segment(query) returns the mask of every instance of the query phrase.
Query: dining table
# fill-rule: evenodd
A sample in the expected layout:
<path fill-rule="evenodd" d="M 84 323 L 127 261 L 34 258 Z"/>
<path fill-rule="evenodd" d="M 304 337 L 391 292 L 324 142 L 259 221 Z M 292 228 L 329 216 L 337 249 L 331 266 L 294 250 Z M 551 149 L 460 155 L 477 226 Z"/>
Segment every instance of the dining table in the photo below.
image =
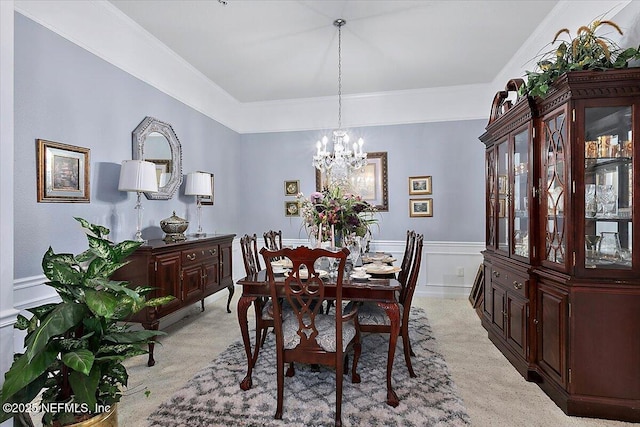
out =
<path fill-rule="evenodd" d="M 342 300 L 361 302 L 373 302 L 383 309 L 390 319 L 391 329 L 389 336 L 389 342 L 386 375 L 387 398 L 386 403 L 391 406 L 395 407 L 399 404 L 399 400 L 395 392 L 391 381 L 393 364 L 398 335 L 400 330 L 400 315 L 398 297 L 401 287 L 400 283 L 394 278 L 369 278 L 365 280 L 352 279 L 349 275 L 345 275 L 342 284 Z M 252 374 L 253 366 L 247 314 L 249 308 L 258 298 L 271 296 L 266 268 L 257 273 L 249 275 L 236 282 L 242 286 L 242 293 L 237 306 L 238 319 L 247 358 L 247 373 L 240 383 L 240 389 L 245 390 L 252 388 Z M 325 279 L 325 299 L 335 299 L 336 288 L 335 277 L 330 276 Z M 279 275 L 274 277 L 277 285 L 278 295 L 284 297 L 284 275 Z"/>

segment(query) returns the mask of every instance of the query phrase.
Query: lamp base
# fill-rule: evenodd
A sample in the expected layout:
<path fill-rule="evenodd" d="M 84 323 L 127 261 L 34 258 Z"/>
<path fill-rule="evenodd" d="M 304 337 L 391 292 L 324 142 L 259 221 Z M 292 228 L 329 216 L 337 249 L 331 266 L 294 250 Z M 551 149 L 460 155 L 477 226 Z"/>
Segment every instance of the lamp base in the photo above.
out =
<path fill-rule="evenodd" d="M 197 232 L 192 234 L 193 237 L 206 237 L 207 235 L 207 233 L 203 232 Z"/>

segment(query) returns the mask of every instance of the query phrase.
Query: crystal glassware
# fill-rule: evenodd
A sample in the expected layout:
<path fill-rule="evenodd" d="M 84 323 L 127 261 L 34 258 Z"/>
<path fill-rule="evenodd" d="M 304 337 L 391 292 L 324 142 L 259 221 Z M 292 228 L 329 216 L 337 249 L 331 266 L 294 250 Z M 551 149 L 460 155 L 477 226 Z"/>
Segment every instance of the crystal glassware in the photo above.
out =
<path fill-rule="evenodd" d="M 601 238 L 599 242 L 598 249 L 598 257 L 602 260 L 611 261 L 615 261 L 620 260 L 622 250 L 619 238 L 619 233 L 615 232 L 601 232 Z"/>
<path fill-rule="evenodd" d="M 612 185 L 598 185 L 596 193 L 597 210 L 598 214 L 600 214 L 604 217 L 610 217 L 615 216 L 617 204 L 617 197 L 615 193 L 614 189 Z"/>
<path fill-rule="evenodd" d="M 585 187 L 585 217 L 590 218 L 594 218 L 597 212 L 596 193 L 596 188 L 595 184 L 586 184 Z"/>

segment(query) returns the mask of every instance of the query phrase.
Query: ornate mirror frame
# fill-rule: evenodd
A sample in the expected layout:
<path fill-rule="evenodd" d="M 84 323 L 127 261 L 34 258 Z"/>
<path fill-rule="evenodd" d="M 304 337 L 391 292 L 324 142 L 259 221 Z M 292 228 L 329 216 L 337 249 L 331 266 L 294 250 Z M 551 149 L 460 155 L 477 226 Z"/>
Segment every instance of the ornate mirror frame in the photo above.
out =
<path fill-rule="evenodd" d="M 133 160 L 145 160 L 144 147 L 145 149 L 145 142 L 149 134 L 153 132 L 158 132 L 166 138 L 170 147 L 171 153 L 170 171 L 171 175 L 166 184 L 159 188 L 157 193 L 144 193 L 147 199 L 156 200 L 166 200 L 171 199 L 176 191 L 180 186 L 183 180 L 182 169 L 182 154 L 181 145 L 171 125 L 154 118 L 147 116 L 136 128 L 132 133 L 132 138 Z"/>

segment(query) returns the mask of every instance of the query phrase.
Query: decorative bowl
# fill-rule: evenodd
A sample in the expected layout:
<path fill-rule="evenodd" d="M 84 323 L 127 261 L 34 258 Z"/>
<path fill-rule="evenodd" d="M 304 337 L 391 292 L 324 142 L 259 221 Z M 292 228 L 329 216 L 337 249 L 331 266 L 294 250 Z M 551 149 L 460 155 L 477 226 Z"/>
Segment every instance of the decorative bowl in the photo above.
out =
<path fill-rule="evenodd" d="M 161 229 L 166 233 L 164 240 L 169 242 L 182 240 L 186 239 L 184 232 L 188 228 L 189 222 L 186 220 L 177 216 L 174 210 L 171 217 L 164 219 L 160 221 L 160 225 Z"/>

